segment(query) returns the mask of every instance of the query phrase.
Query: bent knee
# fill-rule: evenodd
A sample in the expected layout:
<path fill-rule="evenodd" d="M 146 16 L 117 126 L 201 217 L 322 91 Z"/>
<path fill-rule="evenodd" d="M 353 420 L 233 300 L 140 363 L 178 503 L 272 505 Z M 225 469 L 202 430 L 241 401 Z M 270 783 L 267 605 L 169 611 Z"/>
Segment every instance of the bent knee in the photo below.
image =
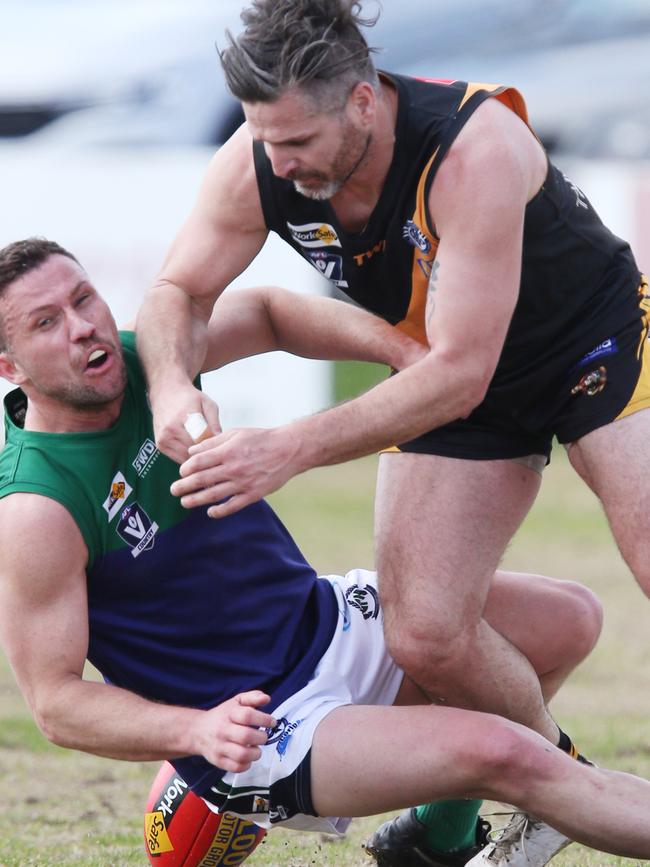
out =
<path fill-rule="evenodd" d="M 409 621 L 408 615 L 395 618 L 387 618 L 385 622 L 385 638 L 390 653 L 399 666 L 419 683 L 424 675 L 425 681 L 438 680 L 446 681 L 448 678 L 462 675 L 471 659 L 474 647 L 478 639 L 475 626 L 470 623 L 447 623 L 416 621 Z"/>
<path fill-rule="evenodd" d="M 484 797 L 511 801 L 517 797 L 525 797 L 532 787 L 557 774 L 558 751 L 540 736 L 521 726 L 495 716 L 486 716 L 485 736 L 476 742 L 473 760 L 476 770 L 478 788 L 475 790 Z"/>
<path fill-rule="evenodd" d="M 587 587 L 576 582 L 564 581 L 561 586 L 564 597 L 564 604 L 569 614 L 571 643 L 580 659 L 584 658 L 594 647 L 601 633 L 603 622 L 603 607 L 597 596 Z"/>

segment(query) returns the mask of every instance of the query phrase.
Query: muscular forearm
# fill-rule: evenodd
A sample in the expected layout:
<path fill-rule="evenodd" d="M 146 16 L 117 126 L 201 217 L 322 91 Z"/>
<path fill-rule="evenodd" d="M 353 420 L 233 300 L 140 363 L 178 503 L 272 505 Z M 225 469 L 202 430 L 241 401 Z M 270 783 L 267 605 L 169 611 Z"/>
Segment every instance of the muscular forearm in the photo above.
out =
<path fill-rule="evenodd" d="M 272 290 L 267 293 L 266 301 L 270 323 L 280 348 L 300 356 L 334 360 L 356 360 L 380 363 L 399 369 L 408 366 L 424 354 L 426 350 L 422 345 L 375 315 L 351 304 L 330 298 L 298 295 L 282 290 Z"/>
<path fill-rule="evenodd" d="M 237 772 L 245 771 L 260 755 L 260 748 L 267 740 L 266 729 L 276 726 L 274 717 L 260 708 L 269 704 L 270 696 L 258 689 L 240 693 L 208 710 L 199 710 L 151 702 L 125 690 L 104 684 L 86 681 L 74 676 L 53 685 L 51 681 L 39 690 L 26 692 L 32 699 L 38 694 L 38 701 L 31 702 L 40 726 L 48 738 L 59 745 L 111 758 L 134 761 L 168 759 L 199 754 L 216 767 Z"/>
<path fill-rule="evenodd" d="M 425 354 L 426 348 L 375 315 L 347 303 L 326 297 L 301 295 L 278 287 L 257 287 L 244 290 L 226 291 L 216 303 L 209 325 L 209 346 L 204 369 L 213 369 L 248 356 L 280 349 L 302 357 L 330 360 L 355 360 L 382 363 L 401 370 Z"/>
<path fill-rule="evenodd" d="M 56 691 L 43 695 L 35 714 L 39 726 L 47 738 L 58 745 L 116 759 L 135 761 L 157 760 L 192 754 L 198 751 L 192 741 L 192 732 L 202 711 L 151 702 L 125 690 L 113 686 L 75 678 L 57 687 Z"/>
<path fill-rule="evenodd" d="M 478 370 L 473 374 L 466 366 L 458 367 L 453 360 L 432 352 L 423 359 L 355 399 L 315 415 L 300 419 L 274 431 L 286 442 L 292 444 L 291 453 L 296 473 L 313 467 L 339 463 L 369 454 L 416 437 L 427 431 L 466 415 L 481 401 L 486 383 Z"/>
<path fill-rule="evenodd" d="M 208 309 L 172 283 L 159 280 L 148 293 L 138 314 L 137 323 L 137 347 L 147 375 L 150 391 L 154 394 L 157 388 L 169 388 L 175 383 L 185 384 L 192 381 L 201 369 L 207 348 L 207 325 L 211 310 L 211 303 Z"/>

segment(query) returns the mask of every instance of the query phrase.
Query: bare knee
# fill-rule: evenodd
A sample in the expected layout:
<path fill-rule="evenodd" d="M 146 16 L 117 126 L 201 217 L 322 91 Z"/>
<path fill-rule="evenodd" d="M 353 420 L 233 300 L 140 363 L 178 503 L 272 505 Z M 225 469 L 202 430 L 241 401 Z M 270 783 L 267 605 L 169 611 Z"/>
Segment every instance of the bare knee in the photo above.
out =
<path fill-rule="evenodd" d="M 561 583 L 561 591 L 564 597 L 564 606 L 569 622 L 566 632 L 567 645 L 566 654 L 572 657 L 571 661 L 576 664 L 581 661 L 589 654 L 596 644 L 601 632 L 603 623 L 603 609 L 600 600 L 590 589 L 581 584 L 570 581 Z"/>
<path fill-rule="evenodd" d="M 476 787 L 472 795 L 514 803 L 525 808 L 530 791 L 540 784 L 557 775 L 559 752 L 542 738 L 524 727 L 495 716 L 486 716 L 484 736 L 475 742 L 471 761 L 475 769 Z"/>
<path fill-rule="evenodd" d="M 385 635 L 388 648 L 398 665 L 418 683 L 429 684 L 433 682 L 443 683 L 454 677 L 462 676 L 477 638 L 476 625 L 469 616 L 466 621 L 461 617 L 450 616 L 445 619 L 438 617 L 424 618 L 421 611 L 417 614 L 405 607 L 385 618 Z"/>

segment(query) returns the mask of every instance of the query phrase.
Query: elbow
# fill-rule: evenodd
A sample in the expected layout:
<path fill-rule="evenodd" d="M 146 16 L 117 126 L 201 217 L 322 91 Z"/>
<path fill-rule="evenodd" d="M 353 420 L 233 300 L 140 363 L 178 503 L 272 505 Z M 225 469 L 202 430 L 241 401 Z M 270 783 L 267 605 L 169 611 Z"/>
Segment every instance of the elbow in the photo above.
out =
<path fill-rule="evenodd" d="M 458 418 L 467 418 L 483 401 L 485 397 L 489 383 L 481 383 L 473 379 L 468 381 L 459 388 L 459 405 Z"/>
<path fill-rule="evenodd" d="M 32 712 L 36 724 L 42 735 L 51 743 L 58 746 L 65 746 L 62 735 L 59 731 L 53 716 L 44 709 L 38 709 L 34 708 Z"/>
<path fill-rule="evenodd" d="M 65 737 L 65 728 L 62 724 L 60 716 L 57 712 L 54 701 L 48 701 L 45 696 L 31 702 L 32 714 L 35 722 L 42 735 L 51 743 L 57 746 L 64 747 L 72 746 Z"/>
<path fill-rule="evenodd" d="M 144 310 L 146 316 L 151 316 L 151 309 L 162 308 L 164 316 L 176 315 L 182 311 L 187 311 L 193 316 L 205 323 L 209 321 L 216 301 L 219 296 L 220 292 L 210 285 L 200 290 L 160 274 L 146 292 L 144 299 L 137 314 L 136 320 L 137 324 L 146 317 L 141 314 Z"/>
<path fill-rule="evenodd" d="M 494 374 L 495 365 L 488 360 L 474 356 L 461 356 L 454 352 L 440 354 L 439 359 L 447 369 L 447 380 L 450 384 L 450 390 L 454 392 L 452 401 L 455 414 L 454 418 L 466 418 L 483 402 Z"/>

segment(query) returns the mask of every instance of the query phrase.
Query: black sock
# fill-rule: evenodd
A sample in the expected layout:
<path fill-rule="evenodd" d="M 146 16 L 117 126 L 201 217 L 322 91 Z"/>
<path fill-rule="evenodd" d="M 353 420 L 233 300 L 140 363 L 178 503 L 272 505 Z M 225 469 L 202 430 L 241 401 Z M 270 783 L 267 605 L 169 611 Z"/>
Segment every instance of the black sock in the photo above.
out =
<path fill-rule="evenodd" d="M 584 764 L 592 765 L 593 763 L 580 753 L 577 749 L 569 736 L 558 727 L 559 733 L 559 740 L 557 746 L 571 757 Z"/>

